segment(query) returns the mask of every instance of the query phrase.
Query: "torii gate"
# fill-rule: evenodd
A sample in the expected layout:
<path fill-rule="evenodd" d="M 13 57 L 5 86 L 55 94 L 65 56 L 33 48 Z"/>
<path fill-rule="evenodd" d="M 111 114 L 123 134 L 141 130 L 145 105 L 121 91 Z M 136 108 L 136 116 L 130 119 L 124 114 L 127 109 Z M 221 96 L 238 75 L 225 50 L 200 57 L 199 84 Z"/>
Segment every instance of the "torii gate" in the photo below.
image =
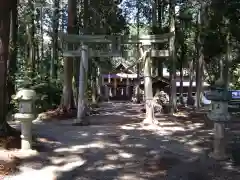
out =
<path fill-rule="evenodd" d="M 84 94 L 85 86 L 85 82 L 84 82 L 87 70 L 88 70 L 88 57 L 117 57 L 121 56 L 120 49 L 121 51 L 121 45 L 128 44 L 137 44 L 141 45 L 141 57 L 137 60 L 135 64 L 136 64 L 143 60 L 145 61 L 144 70 L 144 84 L 146 111 L 146 116 L 145 121 L 153 121 L 154 119 L 153 100 L 152 81 L 149 57 L 169 57 L 169 50 L 160 50 L 152 49 L 152 45 L 160 43 L 167 42 L 170 37 L 174 35 L 173 33 L 168 33 L 160 35 L 149 35 L 137 37 L 120 36 L 104 35 L 77 35 L 73 34 L 59 33 L 59 38 L 60 37 L 61 41 L 72 44 L 81 43 L 81 46 L 78 50 L 70 51 L 67 50 L 63 52 L 63 57 L 81 57 L 79 77 L 79 86 L 78 105 L 78 109 L 77 118 L 75 123 L 82 124 L 85 116 L 84 112 L 85 102 Z M 112 51 L 102 52 L 98 50 L 94 50 L 88 47 L 89 42 L 94 44 L 101 43 L 105 43 L 111 45 Z M 144 47 L 149 49 L 145 52 Z"/>

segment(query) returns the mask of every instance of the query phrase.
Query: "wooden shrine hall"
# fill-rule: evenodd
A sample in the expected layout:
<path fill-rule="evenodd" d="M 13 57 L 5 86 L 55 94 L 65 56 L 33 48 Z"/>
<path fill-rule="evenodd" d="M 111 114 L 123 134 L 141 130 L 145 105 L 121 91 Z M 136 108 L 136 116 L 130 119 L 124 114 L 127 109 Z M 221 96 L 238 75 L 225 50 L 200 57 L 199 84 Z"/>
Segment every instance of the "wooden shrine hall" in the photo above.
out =
<path fill-rule="evenodd" d="M 121 63 L 111 72 L 107 74 L 102 74 L 102 93 L 104 96 L 106 100 L 129 100 L 132 98 L 134 91 L 134 86 L 136 85 L 137 79 L 137 74 L 128 69 L 127 69 L 126 65 L 123 65 L 123 63 Z"/>

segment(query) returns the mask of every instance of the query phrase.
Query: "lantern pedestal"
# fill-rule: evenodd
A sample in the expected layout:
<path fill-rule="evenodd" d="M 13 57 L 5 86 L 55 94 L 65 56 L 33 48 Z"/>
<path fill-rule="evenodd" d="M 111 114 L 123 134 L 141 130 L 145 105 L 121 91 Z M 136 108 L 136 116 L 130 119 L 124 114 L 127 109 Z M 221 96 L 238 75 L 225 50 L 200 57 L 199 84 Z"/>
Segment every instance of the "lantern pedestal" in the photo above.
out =
<path fill-rule="evenodd" d="M 32 122 L 35 118 L 36 117 L 35 110 L 35 106 L 36 92 L 32 90 L 26 89 L 24 89 L 19 91 L 14 99 L 18 100 L 19 104 L 19 113 L 17 113 L 14 115 L 15 119 L 21 121 L 21 150 L 25 151 L 27 150 L 31 150 L 32 146 Z"/>
<path fill-rule="evenodd" d="M 223 88 L 224 84 L 223 80 L 219 79 L 216 83 L 214 88 L 213 86 L 212 90 L 207 95 L 207 99 L 211 100 L 211 108 L 208 114 L 207 115 L 210 120 L 214 121 L 214 136 L 213 147 L 213 151 L 209 156 L 217 160 L 225 160 L 229 157 L 226 153 L 226 135 L 225 130 L 226 132 L 225 124 L 229 122 L 230 118 L 230 116 L 228 112 L 228 103 L 231 98 L 231 95 L 227 89 L 228 88 Z"/>

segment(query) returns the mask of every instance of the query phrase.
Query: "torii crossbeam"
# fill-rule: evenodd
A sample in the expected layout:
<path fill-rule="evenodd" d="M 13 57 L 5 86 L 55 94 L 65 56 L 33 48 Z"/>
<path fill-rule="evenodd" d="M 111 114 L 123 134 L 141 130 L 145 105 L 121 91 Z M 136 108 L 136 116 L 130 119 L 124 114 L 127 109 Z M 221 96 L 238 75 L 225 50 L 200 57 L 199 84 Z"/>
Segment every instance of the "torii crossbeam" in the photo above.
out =
<path fill-rule="evenodd" d="M 117 44 L 119 46 L 127 44 L 139 44 L 142 46 L 152 46 L 153 44 L 157 44 L 167 42 L 169 38 L 175 34 L 171 33 L 168 33 L 160 35 L 151 35 L 136 37 L 123 36 L 101 35 L 77 35 L 73 34 L 59 33 L 59 38 L 60 36 L 61 41 L 68 43 L 75 44 L 82 44 L 81 48 L 75 51 L 70 51 L 68 50 L 63 52 L 63 56 L 68 57 L 81 57 L 80 69 L 79 80 L 82 83 L 79 83 L 78 114 L 77 118 L 76 123 L 83 123 L 84 111 L 85 104 L 84 99 L 84 88 L 85 90 L 84 83 L 84 77 L 86 72 L 82 73 L 87 70 L 86 68 L 88 65 L 88 57 L 108 57 L 121 56 L 121 53 L 117 52 L 112 49 L 112 52 L 102 52 L 98 50 L 95 50 L 88 48 L 87 44 L 101 44 L 105 43 L 115 45 Z M 150 48 L 149 47 L 148 52 L 150 57 L 169 57 L 169 50 L 158 50 Z M 144 73 L 144 79 L 146 79 L 147 84 L 152 87 L 150 77 L 151 73 L 149 68 L 145 68 Z M 145 98 L 148 102 L 146 102 L 146 112 L 151 112 L 150 108 L 152 108 L 147 104 L 151 103 L 149 100 L 153 98 L 148 96 L 148 94 L 153 94 L 148 92 Z M 142 56 L 137 60 L 135 64 L 145 59 L 145 63 L 148 67 L 149 62 L 146 58 L 146 54 L 142 52 Z M 146 119 L 151 119 L 147 116 L 152 116 L 151 113 L 146 113 Z M 149 92 L 153 89 L 146 89 L 146 86 L 144 91 Z"/>

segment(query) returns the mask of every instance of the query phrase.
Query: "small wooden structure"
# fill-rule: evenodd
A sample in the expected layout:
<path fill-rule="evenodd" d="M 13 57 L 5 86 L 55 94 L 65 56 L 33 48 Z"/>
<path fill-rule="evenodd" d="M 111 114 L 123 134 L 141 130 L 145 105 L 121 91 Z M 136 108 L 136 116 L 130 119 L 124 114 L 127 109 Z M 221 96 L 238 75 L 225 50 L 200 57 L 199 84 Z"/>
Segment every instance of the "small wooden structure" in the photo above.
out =
<path fill-rule="evenodd" d="M 160 90 L 161 92 L 161 90 L 165 91 L 166 87 L 170 85 L 170 80 L 168 78 L 160 77 L 154 77 L 152 78 L 152 82 L 153 94 L 154 94 L 158 91 Z M 144 80 L 145 79 L 141 78 L 141 82 L 140 89 L 144 90 Z"/>
<path fill-rule="evenodd" d="M 137 74 L 126 68 L 128 67 L 122 63 L 121 63 L 111 72 L 108 73 L 110 74 L 103 74 L 101 75 L 102 79 L 102 92 L 106 100 L 129 100 L 132 98 L 134 91 L 133 93 L 134 86 L 135 86 L 137 82 L 136 83 L 137 78 Z"/>

